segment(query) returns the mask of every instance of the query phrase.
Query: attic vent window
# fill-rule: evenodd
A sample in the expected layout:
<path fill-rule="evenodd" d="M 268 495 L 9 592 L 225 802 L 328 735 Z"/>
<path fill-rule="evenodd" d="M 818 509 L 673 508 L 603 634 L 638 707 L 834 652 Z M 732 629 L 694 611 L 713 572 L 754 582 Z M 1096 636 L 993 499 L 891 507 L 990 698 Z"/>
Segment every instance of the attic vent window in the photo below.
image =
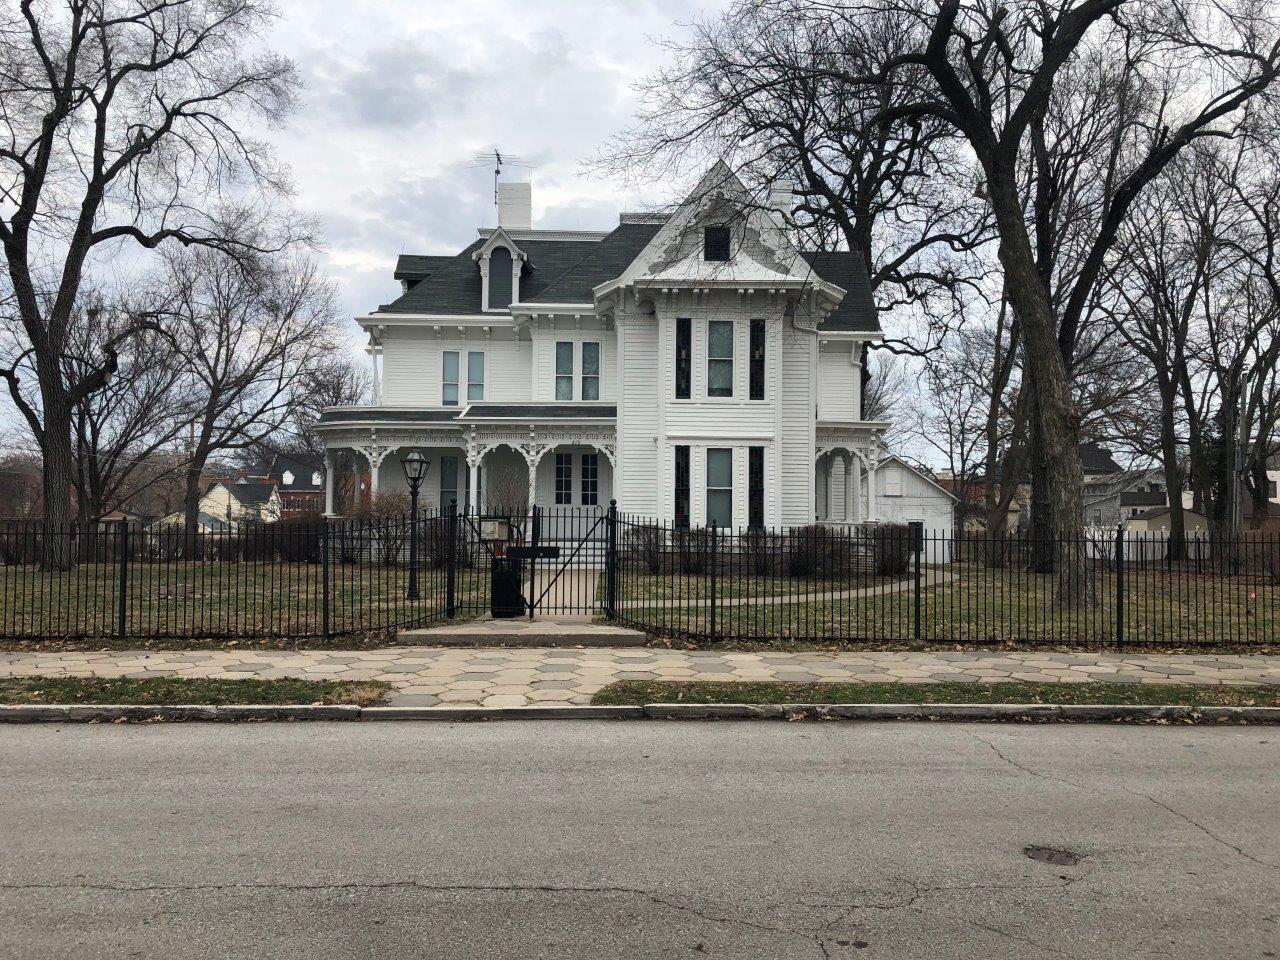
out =
<path fill-rule="evenodd" d="M 709 262 L 713 261 L 726 262 L 730 260 L 730 232 L 728 226 L 710 226 L 704 228 L 704 260 Z"/>

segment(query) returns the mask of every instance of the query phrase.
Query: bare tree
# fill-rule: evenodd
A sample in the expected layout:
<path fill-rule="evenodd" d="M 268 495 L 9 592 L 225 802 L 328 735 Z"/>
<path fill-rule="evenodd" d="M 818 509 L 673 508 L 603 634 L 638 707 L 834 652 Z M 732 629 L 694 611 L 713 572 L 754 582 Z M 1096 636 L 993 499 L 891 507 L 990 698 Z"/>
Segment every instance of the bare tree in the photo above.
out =
<path fill-rule="evenodd" d="M 186 470 L 185 522 L 188 535 L 196 530 L 203 472 L 211 455 L 250 448 L 283 429 L 296 413 L 299 391 L 312 381 L 315 370 L 337 350 L 339 338 L 335 292 L 310 260 L 295 256 L 263 257 L 250 262 L 229 258 L 217 251 L 195 248 L 168 253 L 164 278 L 172 292 L 177 319 L 172 328 L 188 375 L 194 382 L 195 407 L 189 412 L 191 423 Z"/>
<path fill-rule="evenodd" d="M 87 527 L 109 512 L 125 507 L 133 498 L 181 467 L 175 444 L 185 431 L 190 398 L 185 394 L 186 380 L 174 340 L 167 334 L 146 329 L 123 339 L 120 333 L 135 327 L 137 315 L 161 315 L 164 306 L 153 289 L 129 299 L 114 297 L 74 315 L 63 364 L 69 383 L 83 378 L 97 362 L 103 341 L 119 342 L 116 369 L 100 390 L 82 395 L 73 407 L 72 421 L 78 520 Z"/>
<path fill-rule="evenodd" d="M 123 247 L 150 249 L 169 242 L 240 252 L 250 232 L 256 243 L 278 248 L 283 242 L 270 198 L 289 186 L 267 147 L 246 132 L 252 125 L 276 123 L 292 106 L 297 83 L 291 62 L 269 53 L 250 54 L 275 12 L 262 0 L 17 0 L 0 13 L 0 237 L 5 256 L 4 295 L 23 340 L 16 361 L 30 358 L 38 380 L 38 404 L 30 401 L 14 361 L 0 371 L 42 451 L 45 518 L 51 529 L 66 523 L 74 468 L 72 424 L 76 404 L 103 387 L 118 367 L 118 347 L 140 329 L 156 326 L 147 317 L 100 344 L 101 355 L 69 378 L 65 360 L 70 326 L 87 270 L 96 259 L 119 254 Z M 250 187 L 265 193 L 236 218 L 211 217 Z M 71 559 L 62 538 L 49 538 L 48 567 L 66 567 Z"/>
<path fill-rule="evenodd" d="M 615 138 L 601 156 L 604 168 L 656 180 L 686 174 L 710 156 L 726 161 L 763 198 L 775 187 L 794 188 L 799 197 L 788 213 L 791 224 L 817 249 L 847 249 L 862 255 L 879 308 L 909 307 L 944 323 L 984 267 L 971 253 L 989 239 L 991 222 L 986 205 L 974 195 L 973 169 L 949 125 L 935 118 L 888 116 L 888 111 L 914 99 L 913 83 L 888 80 L 878 86 L 849 87 L 837 74 L 855 62 L 868 71 L 907 52 L 912 35 L 902 16 L 887 7 L 865 30 L 838 35 L 786 3 L 739 3 L 721 18 L 697 22 L 691 40 L 667 45 L 673 63 L 641 82 L 642 105 L 638 123 Z"/>

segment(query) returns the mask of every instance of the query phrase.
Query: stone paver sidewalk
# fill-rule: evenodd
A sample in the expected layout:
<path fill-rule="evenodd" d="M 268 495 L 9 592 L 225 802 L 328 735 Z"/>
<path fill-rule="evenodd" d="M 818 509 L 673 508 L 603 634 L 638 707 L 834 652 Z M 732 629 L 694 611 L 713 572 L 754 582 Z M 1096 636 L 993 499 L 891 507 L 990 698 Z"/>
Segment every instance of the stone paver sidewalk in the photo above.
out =
<path fill-rule="evenodd" d="M 601 687 L 620 679 L 666 680 L 907 681 L 913 682 L 1021 680 L 1055 682 L 1101 681 L 1134 683 L 1223 684 L 1280 683 L 1280 656 L 1065 653 L 1042 652 L 998 653 L 980 651 L 919 653 L 892 652 L 822 653 L 677 651 L 654 648 L 629 649 L 396 647 L 369 651 L 192 651 L 0 653 L 0 676 L 67 676 L 132 677 L 169 676 L 233 678 L 274 677 L 389 681 L 395 689 L 389 702 L 403 706 L 440 704 L 511 706 L 546 703 L 587 703 Z"/>

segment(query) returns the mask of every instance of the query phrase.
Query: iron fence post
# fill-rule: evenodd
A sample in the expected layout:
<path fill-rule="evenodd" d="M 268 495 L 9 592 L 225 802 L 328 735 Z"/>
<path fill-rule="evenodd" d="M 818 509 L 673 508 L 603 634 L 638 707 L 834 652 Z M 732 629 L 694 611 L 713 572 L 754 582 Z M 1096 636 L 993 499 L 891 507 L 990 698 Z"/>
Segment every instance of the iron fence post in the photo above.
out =
<path fill-rule="evenodd" d="M 127 518 L 121 518 L 118 522 L 119 577 L 118 594 L 118 611 L 117 631 L 118 637 L 122 639 L 127 636 L 128 563 L 129 559 L 129 528 Z"/>
<path fill-rule="evenodd" d="M 611 499 L 607 513 L 608 535 L 606 562 L 606 617 L 612 621 L 616 616 L 617 541 L 617 499 Z"/>
<path fill-rule="evenodd" d="M 717 575 L 718 533 L 717 528 L 713 526 L 710 530 L 709 555 L 709 631 L 710 637 L 713 641 L 717 633 L 717 610 L 716 606 L 717 582 Z"/>
<path fill-rule="evenodd" d="M 920 641 L 921 633 L 922 558 L 923 548 L 923 521 L 911 521 L 909 525 L 912 551 L 913 555 L 913 640 Z"/>
<path fill-rule="evenodd" d="M 1118 525 L 1116 532 L 1115 565 L 1116 583 L 1116 594 L 1115 641 L 1117 646 L 1124 646 L 1124 569 L 1125 555 L 1124 532 L 1123 525 Z"/>
<path fill-rule="evenodd" d="M 456 616 L 456 573 L 458 522 L 457 500 L 454 498 L 450 500 L 446 521 L 446 615 L 450 620 Z"/>
<path fill-rule="evenodd" d="M 536 575 L 536 569 L 537 561 L 536 557 L 531 557 L 528 562 L 530 569 L 528 610 L 528 619 L 532 621 L 535 617 L 535 611 L 538 599 Z M 536 503 L 531 506 L 532 517 L 531 526 L 532 546 L 540 546 L 541 538 L 541 521 L 542 517 L 540 507 Z"/>
<path fill-rule="evenodd" d="M 331 637 L 331 595 L 330 520 L 327 516 L 322 522 L 320 542 L 321 550 L 322 593 L 321 597 L 322 609 L 322 636 L 326 641 Z"/>

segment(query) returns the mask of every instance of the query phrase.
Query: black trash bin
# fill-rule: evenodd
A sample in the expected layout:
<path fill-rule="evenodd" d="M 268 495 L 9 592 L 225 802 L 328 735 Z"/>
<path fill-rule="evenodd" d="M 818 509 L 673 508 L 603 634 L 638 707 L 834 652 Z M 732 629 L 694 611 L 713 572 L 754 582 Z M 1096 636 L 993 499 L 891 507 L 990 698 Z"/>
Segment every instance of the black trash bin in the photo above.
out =
<path fill-rule="evenodd" d="M 511 618 L 523 616 L 527 610 L 522 592 L 523 570 L 523 561 L 500 557 L 494 557 L 491 561 L 491 615 L 495 618 Z"/>

